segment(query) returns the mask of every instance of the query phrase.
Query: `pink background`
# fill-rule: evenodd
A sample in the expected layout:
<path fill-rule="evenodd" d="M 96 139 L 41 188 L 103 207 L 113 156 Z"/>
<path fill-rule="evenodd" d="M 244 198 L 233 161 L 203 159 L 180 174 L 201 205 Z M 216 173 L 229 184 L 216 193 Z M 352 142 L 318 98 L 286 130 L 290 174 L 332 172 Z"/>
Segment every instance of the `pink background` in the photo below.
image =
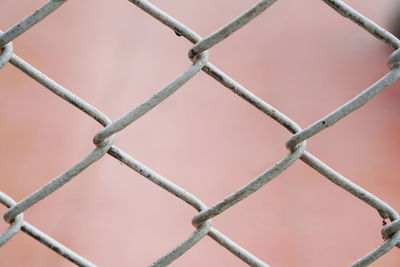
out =
<path fill-rule="evenodd" d="M 291 118 L 304 128 L 346 102 L 380 78 L 388 71 L 386 60 L 392 49 L 337 13 L 321 1 L 298 1 L 280 0 L 242 29 L 210 50 L 210 61 L 248 89 Z M 14 52 L 56 81 L 115 120 L 158 90 L 192 63 L 187 58 L 190 43 L 127 1 L 71 1 L 14 41 Z M 211 205 L 245 184 L 287 154 L 284 143 L 291 136 L 285 129 L 205 74 L 201 72 L 159 106 L 117 135 L 115 144 L 135 158 Z M 190 219 L 197 213 L 194 209 L 107 155 L 69 183 L 24 213 L 27 221 L 99 266 L 146 266 L 185 239 L 194 230 Z M 272 266 L 346 266 L 379 245 L 382 220 L 376 211 L 332 183 L 305 164 L 299 161 L 257 192 L 214 219 L 212 224 L 230 238 Z M 0 190 L 19 201 L 64 171 L 93 149 L 92 138 L 101 128 L 95 121 L 56 96 L 8 63 L 0 72 L 0 146 L 1 168 Z M 306 149 L 339 172 L 400 211 L 400 138 L 400 94 L 398 81 L 376 97 L 361 109 L 309 140 Z M 154 1 L 153 3 L 203 36 L 210 34 L 252 5 L 254 1 Z M 0 249 L 0 266 L 72 266 L 70 262 L 21 232 Z M 207 236 L 170 266 L 247 266 Z M 389 30 L 397 1 L 353 0 L 350 5 Z M 1 0 L 0 29 L 4 31 L 45 2 L 34 0 Z M 400 266 L 400 250 L 395 248 L 371 266 Z M 1 221 L 0 232 L 9 225 Z M 1 215 L 7 210 L 0 207 Z"/>

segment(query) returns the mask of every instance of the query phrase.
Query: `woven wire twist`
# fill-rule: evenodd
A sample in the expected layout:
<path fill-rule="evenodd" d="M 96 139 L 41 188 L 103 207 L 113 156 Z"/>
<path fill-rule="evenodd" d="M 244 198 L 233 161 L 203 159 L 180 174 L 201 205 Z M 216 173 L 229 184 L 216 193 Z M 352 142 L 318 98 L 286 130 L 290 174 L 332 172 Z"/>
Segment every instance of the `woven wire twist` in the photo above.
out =
<path fill-rule="evenodd" d="M 211 219 L 220 214 L 259 189 L 281 173 L 299 159 L 340 187 L 378 211 L 382 219 L 390 219 L 391 222 L 385 225 L 382 230 L 383 243 L 355 261 L 351 266 L 365 266 L 373 262 L 396 246 L 400 247 L 400 221 L 398 213 L 390 206 L 380 199 L 352 182 L 328 166 L 306 150 L 306 140 L 327 128 L 362 106 L 400 77 L 400 41 L 390 33 L 339 0 L 322 0 L 343 16 L 355 22 L 378 39 L 390 44 L 395 50 L 388 60 L 389 71 L 379 80 L 352 99 L 329 114 L 304 129 L 300 128 L 295 122 L 239 84 L 208 61 L 208 50 L 235 32 L 258 16 L 277 0 L 261 0 L 229 23 L 204 38 L 177 20 L 145 0 L 128 0 L 157 20 L 194 44 L 188 54 L 192 64 L 177 77 L 153 95 L 115 121 L 111 121 L 105 114 L 69 91 L 13 53 L 12 41 L 62 5 L 67 0 L 50 0 L 34 12 L 4 32 L 0 32 L 0 68 L 10 63 L 54 93 L 94 119 L 104 127 L 93 137 L 94 149 L 87 156 L 80 160 L 63 173 L 17 203 L 4 192 L 0 192 L 0 202 L 8 208 L 3 218 L 10 224 L 8 229 L 0 235 L 0 247 L 21 230 L 75 264 L 82 266 L 95 266 L 95 265 L 34 227 L 24 220 L 23 212 L 54 192 L 102 157 L 108 154 L 162 188 L 184 201 L 198 211 L 191 221 L 195 229 L 192 234 L 170 251 L 153 262 L 150 266 L 165 266 L 172 262 L 191 248 L 205 236 L 209 236 L 236 256 L 251 266 L 268 266 L 268 265 L 234 242 L 211 225 Z M 113 144 L 116 134 L 148 112 L 180 88 L 200 71 L 202 71 L 280 124 L 293 134 L 287 142 L 288 154 L 244 186 L 213 205 L 208 207 L 197 197 L 165 178 L 132 157 Z"/>

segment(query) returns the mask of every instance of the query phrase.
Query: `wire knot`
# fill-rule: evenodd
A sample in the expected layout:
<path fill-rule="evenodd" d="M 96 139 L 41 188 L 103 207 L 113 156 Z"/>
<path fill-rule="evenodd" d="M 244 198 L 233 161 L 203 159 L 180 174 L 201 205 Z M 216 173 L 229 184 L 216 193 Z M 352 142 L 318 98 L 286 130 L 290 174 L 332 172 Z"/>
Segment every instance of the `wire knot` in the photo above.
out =
<path fill-rule="evenodd" d="M 11 225 L 2 233 L 0 233 L 0 247 L 13 237 L 16 233 L 18 233 L 24 221 L 24 218 L 23 213 L 21 213 L 14 217 L 10 220 L 5 220 Z M 0 191 L 0 203 L 9 208 L 16 204 L 14 200 L 4 193 Z"/>
<path fill-rule="evenodd" d="M 387 224 L 383 227 L 381 232 L 382 236 L 383 239 L 386 240 L 390 238 L 392 236 L 397 232 L 400 231 L 400 218 L 398 218 L 394 220 Z"/>
<path fill-rule="evenodd" d="M 395 68 L 400 67 L 400 49 L 398 49 L 395 51 L 389 56 L 388 61 L 387 63 L 390 69 L 394 69 Z"/>
<path fill-rule="evenodd" d="M 13 46 L 12 42 L 9 42 L 4 45 L 5 46 L 0 47 L 0 69 L 9 61 L 13 53 Z M 1 32 L 0 30 L 0 39 L 3 34 L 2 30 Z"/>

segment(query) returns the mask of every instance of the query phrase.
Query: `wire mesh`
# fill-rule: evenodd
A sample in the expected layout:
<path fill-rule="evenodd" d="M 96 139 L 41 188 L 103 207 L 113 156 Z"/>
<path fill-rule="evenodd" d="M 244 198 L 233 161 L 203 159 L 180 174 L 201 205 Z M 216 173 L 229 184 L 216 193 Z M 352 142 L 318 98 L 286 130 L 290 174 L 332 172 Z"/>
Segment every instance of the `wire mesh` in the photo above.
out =
<path fill-rule="evenodd" d="M 211 219 L 233 206 L 258 190 L 291 166 L 295 161 L 300 160 L 340 187 L 378 211 L 383 220 L 390 219 L 390 223 L 384 225 L 381 233 L 384 241 L 377 247 L 355 261 L 351 266 L 367 266 L 396 246 L 400 247 L 400 221 L 398 213 L 382 200 L 357 185 L 328 166 L 306 150 L 306 141 L 315 135 L 329 127 L 362 106 L 400 77 L 400 42 L 396 37 L 340 0 L 322 0 L 339 14 L 353 21 L 376 38 L 389 44 L 395 50 L 388 60 L 389 71 L 384 76 L 358 95 L 329 114 L 304 129 L 300 128 L 294 121 L 252 93 L 208 61 L 208 51 L 215 45 L 221 42 L 268 9 L 277 0 L 265 0 L 259 1 L 239 16 L 204 39 L 188 27 L 147 1 L 141 0 L 128 0 L 133 4 L 195 45 L 187 52 L 192 64 L 177 77 L 146 100 L 113 122 L 98 109 L 72 93 L 13 53 L 12 41 L 64 4 L 67 0 L 51 0 L 0 35 L 0 67 L 10 63 L 36 81 L 98 122 L 104 127 L 92 138 L 95 148 L 86 156 L 77 162 L 63 173 L 17 203 L 5 193 L 0 191 L 0 202 L 8 208 L 3 218 L 10 224 L 8 229 L 0 235 L 0 246 L 6 243 L 21 230 L 70 261 L 80 266 L 95 266 L 95 265 L 39 230 L 24 220 L 23 212 L 56 191 L 98 160 L 107 154 L 124 164 L 144 177 L 188 204 L 198 211 L 191 221 L 195 229 L 192 234 L 170 251 L 153 262 L 150 266 L 166 266 L 190 249 L 207 235 L 250 266 L 269 266 L 213 227 Z M 286 144 L 289 152 L 286 156 L 242 187 L 213 205 L 208 207 L 198 198 L 133 158 L 128 154 L 113 144 L 117 133 L 129 126 L 179 89 L 200 71 L 204 72 L 247 102 L 277 122 L 293 134 Z"/>

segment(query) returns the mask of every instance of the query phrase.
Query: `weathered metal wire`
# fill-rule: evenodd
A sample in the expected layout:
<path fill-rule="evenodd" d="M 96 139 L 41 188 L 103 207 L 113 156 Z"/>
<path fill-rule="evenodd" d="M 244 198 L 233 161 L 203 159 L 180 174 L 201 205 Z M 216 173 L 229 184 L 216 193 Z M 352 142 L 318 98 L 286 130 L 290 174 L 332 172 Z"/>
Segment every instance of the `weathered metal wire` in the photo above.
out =
<path fill-rule="evenodd" d="M 1 47 L 10 42 L 36 24 L 50 14 L 67 1 L 68 0 L 49 0 L 48 2 L 16 24 L 10 28 L 0 36 L 0 47 Z"/>
<path fill-rule="evenodd" d="M 98 122 L 103 126 L 93 138 L 95 149 L 60 175 L 17 203 L 4 193 L 0 191 L 0 202 L 8 208 L 3 218 L 11 225 L 0 237 L 0 246 L 7 242 L 21 230 L 72 262 L 80 266 L 96 266 L 23 220 L 23 212 L 57 190 L 105 155 L 108 154 L 149 180 L 188 204 L 199 212 L 192 218 L 192 223 L 196 228 L 192 234 L 174 248 L 153 262 L 150 266 L 166 266 L 190 249 L 205 236 L 209 236 L 226 249 L 251 266 L 269 266 L 237 244 L 212 226 L 212 218 L 222 213 L 255 192 L 277 176 L 299 159 L 335 184 L 377 210 L 382 218 L 392 220 L 382 228 L 383 243 L 356 261 L 350 266 L 366 266 L 388 252 L 396 245 L 400 247 L 400 216 L 393 208 L 369 192 L 355 184 L 328 166 L 306 150 L 306 140 L 334 124 L 365 104 L 400 77 L 400 41 L 393 35 L 340 0 L 322 0 L 336 11 L 359 25 L 377 38 L 397 49 L 388 59 L 389 72 L 382 78 L 348 102 L 303 130 L 292 120 L 235 81 L 208 61 L 208 50 L 238 30 L 261 14 L 277 0 L 261 0 L 242 14 L 204 39 L 188 27 L 147 1 L 143 0 L 129 0 L 129 1 L 195 45 L 188 51 L 189 59 L 193 62 L 187 69 L 149 98 L 113 122 L 103 113 L 66 89 L 13 53 L 12 41 L 62 5 L 67 0 L 51 0 L 0 35 L 0 68 L 9 62 L 30 77 Z M 112 144 L 117 133 L 134 122 L 179 89 L 201 70 L 284 127 L 293 134 L 286 143 L 289 153 L 282 159 L 242 187 L 218 202 L 208 207 L 197 197 L 155 172 Z"/>
<path fill-rule="evenodd" d="M 0 236 L 0 247 L 17 233 L 21 230 L 48 247 L 65 258 L 76 264 L 80 266 L 85 266 L 92 267 L 97 266 L 92 263 L 71 250 L 55 240 L 46 234 L 42 232 L 24 220 L 23 212 L 22 214 L 21 212 L 11 224 L 9 228 Z M 4 205 L 9 208 L 16 204 L 14 200 L 4 193 L 0 191 L 0 202 Z"/>

